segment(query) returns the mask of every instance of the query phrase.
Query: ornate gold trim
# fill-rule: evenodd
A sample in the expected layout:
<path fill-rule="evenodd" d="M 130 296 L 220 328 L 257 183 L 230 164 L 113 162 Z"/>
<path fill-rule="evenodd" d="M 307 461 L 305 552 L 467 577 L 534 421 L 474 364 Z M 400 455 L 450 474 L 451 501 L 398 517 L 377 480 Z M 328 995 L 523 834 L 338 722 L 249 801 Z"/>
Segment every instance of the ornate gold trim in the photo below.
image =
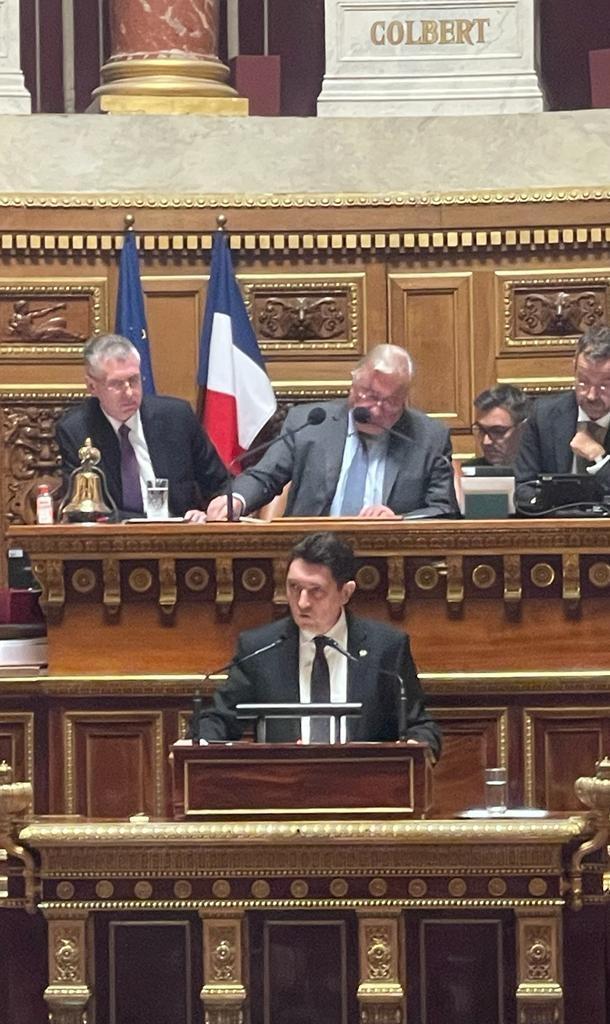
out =
<path fill-rule="evenodd" d="M 100 208 L 104 209 L 143 208 L 201 209 L 230 208 L 302 208 L 379 207 L 383 208 L 457 206 L 508 204 L 512 205 L 584 202 L 604 202 L 610 200 L 610 186 L 577 186 L 513 190 L 509 189 L 468 191 L 458 190 L 443 192 L 333 193 L 262 193 L 220 193 L 171 195 L 154 193 L 85 193 L 79 194 L 57 193 L 0 193 L 0 207 L 45 208 Z"/>
<path fill-rule="evenodd" d="M 69 910 L 73 912 L 118 911 L 145 911 L 149 912 L 175 910 L 188 911 L 201 909 L 222 911 L 235 910 L 301 910 L 305 909 L 328 910 L 349 910 L 379 908 L 440 909 L 462 908 L 475 909 L 561 908 L 565 906 L 564 898 L 545 899 L 529 898 L 502 899 L 498 898 L 466 898 L 458 900 L 452 898 L 416 899 L 403 897 L 381 900 L 360 898 L 356 899 L 337 900 L 325 898 L 300 900 L 290 899 L 245 899 L 225 901 L 209 900 L 183 900 L 173 899 L 142 901 L 138 900 L 102 901 L 97 900 L 66 902 L 44 901 L 37 905 L 46 913 L 60 910 L 66 916 Z"/>

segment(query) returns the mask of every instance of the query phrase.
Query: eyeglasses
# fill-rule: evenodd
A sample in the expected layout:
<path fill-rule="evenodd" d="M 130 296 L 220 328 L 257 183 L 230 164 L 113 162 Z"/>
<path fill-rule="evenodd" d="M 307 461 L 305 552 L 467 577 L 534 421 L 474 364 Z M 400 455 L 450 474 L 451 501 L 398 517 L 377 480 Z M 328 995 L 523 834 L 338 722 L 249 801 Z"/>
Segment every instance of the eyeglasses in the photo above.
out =
<path fill-rule="evenodd" d="M 604 384 L 596 384 L 577 380 L 575 383 L 575 390 L 581 392 L 585 393 L 593 389 L 601 395 L 605 395 L 610 394 L 610 383 Z"/>
<path fill-rule="evenodd" d="M 122 393 L 128 389 L 132 391 L 138 390 L 141 386 L 142 380 L 140 374 L 135 374 L 130 377 L 123 380 L 118 380 L 100 381 L 101 385 L 116 393 Z"/>
<path fill-rule="evenodd" d="M 354 388 L 354 396 L 359 401 L 365 402 L 376 405 L 391 411 L 400 409 L 404 407 L 404 397 L 390 396 L 384 397 L 372 390 L 361 388 Z"/>
<path fill-rule="evenodd" d="M 515 424 L 508 426 L 495 426 L 485 427 L 476 421 L 472 426 L 473 435 L 481 437 L 487 436 L 492 442 L 503 440 L 508 434 L 514 430 Z"/>

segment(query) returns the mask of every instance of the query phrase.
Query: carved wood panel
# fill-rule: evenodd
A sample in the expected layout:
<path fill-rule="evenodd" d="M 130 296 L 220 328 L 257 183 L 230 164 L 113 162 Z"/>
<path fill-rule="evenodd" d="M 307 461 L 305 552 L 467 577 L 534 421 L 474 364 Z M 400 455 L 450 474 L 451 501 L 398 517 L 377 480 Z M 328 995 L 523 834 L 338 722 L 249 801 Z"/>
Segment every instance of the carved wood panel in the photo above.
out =
<path fill-rule="evenodd" d="M 34 782 L 34 713 L 25 711 L 13 712 L 2 709 L 0 713 L 0 761 L 4 761 L 13 769 L 13 782 L 29 781 Z"/>
<path fill-rule="evenodd" d="M 580 707 L 568 706 L 560 708 L 528 707 L 524 708 L 524 784 L 527 803 L 557 812 L 583 810 L 574 792 L 574 780 L 580 776 L 593 774 L 596 762 L 610 750 L 610 712 L 605 706 Z"/>
<path fill-rule="evenodd" d="M 492 708 L 472 706 L 465 708 L 434 707 L 431 712 L 441 726 L 443 741 L 442 757 L 433 772 L 433 815 L 443 817 L 449 817 L 468 808 L 484 806 L 484 768 L 507 765 L 508 751 L 508 711 L 506 707 Z"/>
<path fill-rule="evenodd" d="M 92 817 L 126 817 L 138 813 L 161 815 L 166 812 L 166 743 L 163 732 L 162 710 L 139 711 L 128 709 L 123 711 L 100 710 L 64 712 L 62 718 L 63 744 L 64 750 L 62 788 L 63 813 L 77 813 Z M 57 803 L 59 794 L 54 794 L 53 803 Z"/>
<path fill-rule="evenodd" d="M 470 427 L 472 398 L 470 383 L 473 375 L 472 306 L 472 273 L 407 274 L 391 271 L 388 276 L 389 300 L 389 340 L 406 348 L 415 360 L 416 374 L 412 392 L 413 404 L 429 413 L 441 417 L 450 428 Z"/>

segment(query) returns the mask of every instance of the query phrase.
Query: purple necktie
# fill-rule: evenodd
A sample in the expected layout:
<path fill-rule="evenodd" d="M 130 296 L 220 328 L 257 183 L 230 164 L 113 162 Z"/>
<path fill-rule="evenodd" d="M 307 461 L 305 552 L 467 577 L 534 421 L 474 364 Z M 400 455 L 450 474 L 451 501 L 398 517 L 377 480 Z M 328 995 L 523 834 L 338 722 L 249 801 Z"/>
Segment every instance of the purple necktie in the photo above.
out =
<path fill-rule="evenodd" d="M 123 422 L 118 429 L 120 444 L 121 466 L 121 479 L 123 499 L 122 506 L 123 510 L 136 513 L 143 513 L 143 506 L 138 461 L 133 447 L 129 438 L 130 428 Z"/>

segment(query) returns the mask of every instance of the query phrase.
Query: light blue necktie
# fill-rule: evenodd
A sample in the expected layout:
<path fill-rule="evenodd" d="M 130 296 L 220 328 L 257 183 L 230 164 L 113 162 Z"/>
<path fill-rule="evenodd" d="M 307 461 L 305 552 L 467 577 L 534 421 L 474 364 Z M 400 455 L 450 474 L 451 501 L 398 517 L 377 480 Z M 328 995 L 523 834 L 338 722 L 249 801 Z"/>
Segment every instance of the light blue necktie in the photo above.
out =
<path fill-rule="evenodd" d="M 369 461 L 369 452 L 365 441 L 359 437 L 357 448 L 349 468 L 347 475 L 340 515 L 347 516 L 357 515 L 363 508 Z"/>

